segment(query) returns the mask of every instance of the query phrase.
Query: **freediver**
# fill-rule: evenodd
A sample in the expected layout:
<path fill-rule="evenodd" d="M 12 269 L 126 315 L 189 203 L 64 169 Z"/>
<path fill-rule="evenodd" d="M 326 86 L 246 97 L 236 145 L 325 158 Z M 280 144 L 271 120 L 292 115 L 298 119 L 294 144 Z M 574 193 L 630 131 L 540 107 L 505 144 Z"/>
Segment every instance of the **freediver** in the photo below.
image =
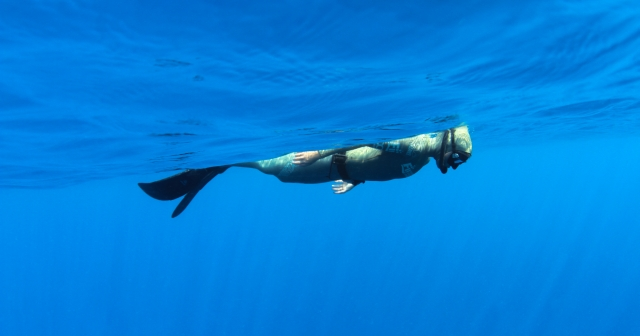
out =
<path fill-rule="evenodd" d="M 295 152 L 272 159 L 198 169 L 188 169 L 180 173 L 158 181 L 138 184 L 141 189 L 150 196 L 159 200 L 171 200 L 185 196 L 173 212 L 172 217 L 178 216 L 187 206 L 196 194 L 214 177 L 232 167 L 240 167 L 257 169 L 263 173 L 275 176 L 282 182 L 311 184 L 335 181 L 332 187 L 335 194 L 342 194 L 367 181 L 385 181 L 408 177 L 416 173 L 433 158 L 441 172 L 445 174 L 450 166 L 453 170 L 468 160 L 472 152 L 472 143 L 467 125 L 438 132 L 423 134 L 407 138 L 374 144 L 361 145 L 344 148 L 301 152 Z"/>

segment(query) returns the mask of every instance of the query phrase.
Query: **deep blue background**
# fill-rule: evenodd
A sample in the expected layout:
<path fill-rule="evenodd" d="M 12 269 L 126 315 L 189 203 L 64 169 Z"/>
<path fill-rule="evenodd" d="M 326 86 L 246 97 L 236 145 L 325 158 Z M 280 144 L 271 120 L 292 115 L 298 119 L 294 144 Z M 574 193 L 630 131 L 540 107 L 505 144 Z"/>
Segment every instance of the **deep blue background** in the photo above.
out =
<path fill-rule="evenodd" d="M 637 219 L 640 157 L 640 8 L 636 1 L 585 0 L 519 1 L 316 1 L 294 2 L 224 1 L 0 1 L 0 335 L 426 335 L 640 335 L 640 230 Z M 152 200 L 135 185 L 159 179 L 181 170 L 269 158 L 293 151 L 321 149 L 375 142 L 445 129 L 461 124 L 469 125 L 474 142 L 473 158 L 459 169 L 443 176 L 432 163 L 407 180 L 365 184 L 343 196 L 332 195 L 330 185 L 288 185 L 252 170 L 233 169 L 214 179 L 176 220 L 169 217 L 176 203 Z"/>
<path fill-rule="evenodd" d="M 640 332 L 640 265 L 640 232 L 636 216 L 639 179 L 634 172 L 640 162 L 635 139 L 606 139 L 537 146 L 509 146 L 477 149 L 469 163 L 444 176 L 431 164 L 410 179 L 384 183 L 367 183 L 342 196 L 331 195 L 329 185 L 288 185 L 250 170 L 233 169 L 215 178 L 178 219 L 168 218 L 175 203 L 151 200 L 134 186 L 137 179 L 152 180 L 159 175 L 94 182 L 59 190 L 5 190 L 1 193 L 4 219 L 0 234 L 1 277 L 0 328 L 1 334 L 352 334 L 603 335 L 632 335 Z"/>

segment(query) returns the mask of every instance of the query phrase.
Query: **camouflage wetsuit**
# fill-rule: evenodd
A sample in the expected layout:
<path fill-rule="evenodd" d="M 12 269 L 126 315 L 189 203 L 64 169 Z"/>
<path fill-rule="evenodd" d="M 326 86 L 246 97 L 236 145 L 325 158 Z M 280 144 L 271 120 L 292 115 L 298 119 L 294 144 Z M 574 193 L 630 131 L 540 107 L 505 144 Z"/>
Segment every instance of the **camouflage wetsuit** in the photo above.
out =
<path fill-rule="evenodd" d="M 339 153 L 346 153 L 346 169 L 351 180 L 358 181 L 384 181 L 411 176 L 429 162 L 429 157 L 434 155 L 437 145 L 442 137 L 442 132 L 419 135 L 403 139 L 369 145 L 356 146 L 342 149 L 319 150 L 321 158 L 307 166 L 301 166 L 293 163 L 295 152 L 272 159 L 240 164 L 234 166 L 255 168 L 267 174 L 273 175 L 283 182 L 300 183 L 322 183 L 342 179 L 335 164 L 332 164 L 332 155 Z"/>

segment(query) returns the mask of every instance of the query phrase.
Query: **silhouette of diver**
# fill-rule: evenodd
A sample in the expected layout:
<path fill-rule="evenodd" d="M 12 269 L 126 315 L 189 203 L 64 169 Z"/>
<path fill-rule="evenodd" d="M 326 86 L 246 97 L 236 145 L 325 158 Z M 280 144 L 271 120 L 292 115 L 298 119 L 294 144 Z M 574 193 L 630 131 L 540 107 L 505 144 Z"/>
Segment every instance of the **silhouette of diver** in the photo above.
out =
<path fill-rule="evenodd" d="M 466 125 L 439 132 L 422 134 L 416 136 L 377 144 L 361 145 L 345 148 L 292 153 L 272 159 L 198 169 L 188 169 L 180 173 L 158 181 L 138 184 L 141 189 L 150 196 L 159 200 L 171 200 L 185 196 L 173 212 L 172 217 L 179 216 L 195 196 L 211 179 L 232 167 L 252 168 L 276 177 L 282 182 L 311 184 L 335 181 L 332 187 L 335 194 L 346 193 L 358 185 L 367 181 L 384 181 L 409 177 L 417 172 L 433 158 L 442 173 L 446 173 L 449 167 L 455 169 L 470 158 L 472 150 L 472 142 Z"/>

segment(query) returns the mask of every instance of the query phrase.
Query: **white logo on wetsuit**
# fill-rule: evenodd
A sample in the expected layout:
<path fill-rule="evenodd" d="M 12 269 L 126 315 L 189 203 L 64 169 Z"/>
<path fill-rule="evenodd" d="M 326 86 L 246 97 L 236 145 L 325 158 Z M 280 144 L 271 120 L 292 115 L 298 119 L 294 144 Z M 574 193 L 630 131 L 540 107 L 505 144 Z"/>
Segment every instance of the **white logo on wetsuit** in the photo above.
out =
<path fill-rule="evenodd" d="M 388 152 L 397 153 L 401 153 L 401 149 L 400 145 L 401 145 L 399 141 L 391 141 L 387 143 L 388 145 L 386 151 Z"/>
<path fill-rule="evenodd" d="M 412 163 L 407 163 L 401 165 L 402 172 L 405 177 L 408 177 L 414 174 L 414 167 Z"/>

